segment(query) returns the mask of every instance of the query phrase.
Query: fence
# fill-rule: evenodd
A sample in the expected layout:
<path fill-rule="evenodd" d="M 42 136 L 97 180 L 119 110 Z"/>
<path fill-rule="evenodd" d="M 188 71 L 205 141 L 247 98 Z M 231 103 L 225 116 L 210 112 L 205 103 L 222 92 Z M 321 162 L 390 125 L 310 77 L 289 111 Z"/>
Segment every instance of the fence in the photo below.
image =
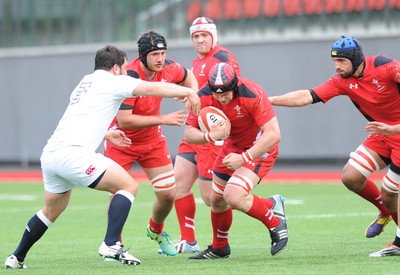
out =
<path fill-rule="evenodd" d="M 118 41 L 129 41 L 136 40 L 141 33 L 149 29 L 155 29 L 170 39 L 187 38 L 188 32 L 188 27 L 193 19 L 198 16 L 207 16 L 215 20 L 221 28 L 220 36 L 228 35 L 233 31 L 239 32 L 246 31 L 261 32 L 274 30 L 279 34 L 291 28 L 300 28 L 304 35 L 310 35 L 317 31 L 321 33 L 331 27 L 338 29 L 346 29 L 357 21 L 364 31 L 368 31 L 372 26 L 381 25 L 380 32 L 393 29 L 399 31 L 400 11 L 400 0 L 196 0 L 192 1 L 188 0 L 72 0 L 0 0 L 0 48 L 52 45 L 61 45 Z"/>

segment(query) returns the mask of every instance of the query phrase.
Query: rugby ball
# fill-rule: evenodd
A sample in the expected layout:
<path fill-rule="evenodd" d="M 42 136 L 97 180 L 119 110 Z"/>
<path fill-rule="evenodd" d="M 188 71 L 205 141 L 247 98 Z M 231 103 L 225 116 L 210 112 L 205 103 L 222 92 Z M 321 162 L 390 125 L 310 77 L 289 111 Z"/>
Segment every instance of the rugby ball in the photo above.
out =
<path fill-rule="evenodd" d="M 227 116 L 225 115 L 223 111 L 215 107 L 211 106 L 208 106 L 201 109 L 199 114 L 198 117 L 198 123 L 201 130 L 206 133 L 210 131 L 210 127 L 216 123 L 216 122 L 221 120 L 223 121 L 222 123 L 227 120 L 228 120 Z"/>

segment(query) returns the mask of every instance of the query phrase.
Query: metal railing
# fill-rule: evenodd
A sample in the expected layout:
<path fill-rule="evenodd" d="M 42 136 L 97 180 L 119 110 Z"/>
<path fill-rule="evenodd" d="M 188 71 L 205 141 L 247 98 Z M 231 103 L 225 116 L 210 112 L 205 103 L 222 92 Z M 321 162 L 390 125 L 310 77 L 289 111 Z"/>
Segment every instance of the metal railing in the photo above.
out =
<path fill-rule="evenodd" d="M 92 43 L 136 40 L 141 33 L 149 29 L 155 29 L 169 38 L 187 38 L 190 21 L 196 16 L 211 14 L 215 16 L 215 21 L 222 26 L 220 34 L 225 35 L 234 31 L 238 32 L 271 30 L 279 34 L 294 28 L 299 28 L 306 35 L 332 28 L 346 30 L 355 23 L 366 31 L 377 26 L 383 31 L 398 31 L 400 18 L 400 0 L 394 0 L 0 0 L 0 48 L 54 45 L 83 44 Z M 348 10 L 349 3 L 362 4 L 360 9 Z M 341 5 L 343 9 L 332 9 L 332 3 Z M 318 4 L 319 9 L 312 9 L 312 4 Z"/>

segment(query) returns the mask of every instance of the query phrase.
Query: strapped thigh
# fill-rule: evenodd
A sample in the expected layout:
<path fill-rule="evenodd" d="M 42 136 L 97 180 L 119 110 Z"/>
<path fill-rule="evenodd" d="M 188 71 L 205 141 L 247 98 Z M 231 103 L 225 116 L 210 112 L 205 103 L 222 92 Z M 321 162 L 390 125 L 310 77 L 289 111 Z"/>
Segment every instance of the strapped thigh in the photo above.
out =
<path fill-rule="evenodd" d="M 227 184 L 228 185 L 238 188 L 240 188 L 246 192 L 247 194 L 250 193 L 254 186 L 252 181 L 247 177 L 239 174 L 234 174 L 229 180 Z"/>
<path fill-rule="evenodd" d="M 384 176 L 382 184 L 382 187 L 389 192 L 394 193 L 398 193 L 399 191 L 400 175 L 394 172 L 390 169 L 389 169 L 385 176 Z"/>
<path fill-rule="evenodd" d="M 360 145 L 355 151 L 350 153 L 350 160 L 347 162 L 361 173 L 368 179 L 369 175 L 375 171 L 380 169 L 379 165 L 372 155 L 371 155 L 363 145 Z"/>
<path fill-rule="evenodd" d="M 164 190 L 169 190 L 175 187 L 175 178 L 174 171 L 172 170 L 161 174 L 155 177 L 150 180 L 153 188 L 155 192 L 166 191 Z"/>

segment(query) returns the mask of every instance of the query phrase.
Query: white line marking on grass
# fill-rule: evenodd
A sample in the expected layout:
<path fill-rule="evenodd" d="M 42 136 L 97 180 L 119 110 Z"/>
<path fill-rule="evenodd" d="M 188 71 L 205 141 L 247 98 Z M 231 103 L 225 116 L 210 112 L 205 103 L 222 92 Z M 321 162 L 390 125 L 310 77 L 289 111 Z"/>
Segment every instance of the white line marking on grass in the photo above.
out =
<path fill-rule="evenodd" d="M 290 216 L 289 214 L 290 219 L 327 219 L 331 218 L 348 217 L 370 216 L 376 215 L 376 213 L 370 212 L 366 212 L 362 213 L 358 212 L 359 213 L 338 213 L 320 214 L 316 214 L 302 215 Z"/>
<path fill-rule="evenodd" d="M 298 200 L 290 199 L 286 199 L 284 203 L 286 205 L 300 205 L 304 204 L 304 200 Z"/>
<path fill-rule="evenodd" d="M 195 203 L 199 204 L 200 203 L 204 203 L 202 198 L 195 198 Z"/>
<path fill-rule="evenodd" d="M 37 196 L 33 195 L 25 195 L 21 194 L 17 195 L 13 194 L 0 194 L 0 200 L 5 201 L 34 201 L 38 199 Z"/>

